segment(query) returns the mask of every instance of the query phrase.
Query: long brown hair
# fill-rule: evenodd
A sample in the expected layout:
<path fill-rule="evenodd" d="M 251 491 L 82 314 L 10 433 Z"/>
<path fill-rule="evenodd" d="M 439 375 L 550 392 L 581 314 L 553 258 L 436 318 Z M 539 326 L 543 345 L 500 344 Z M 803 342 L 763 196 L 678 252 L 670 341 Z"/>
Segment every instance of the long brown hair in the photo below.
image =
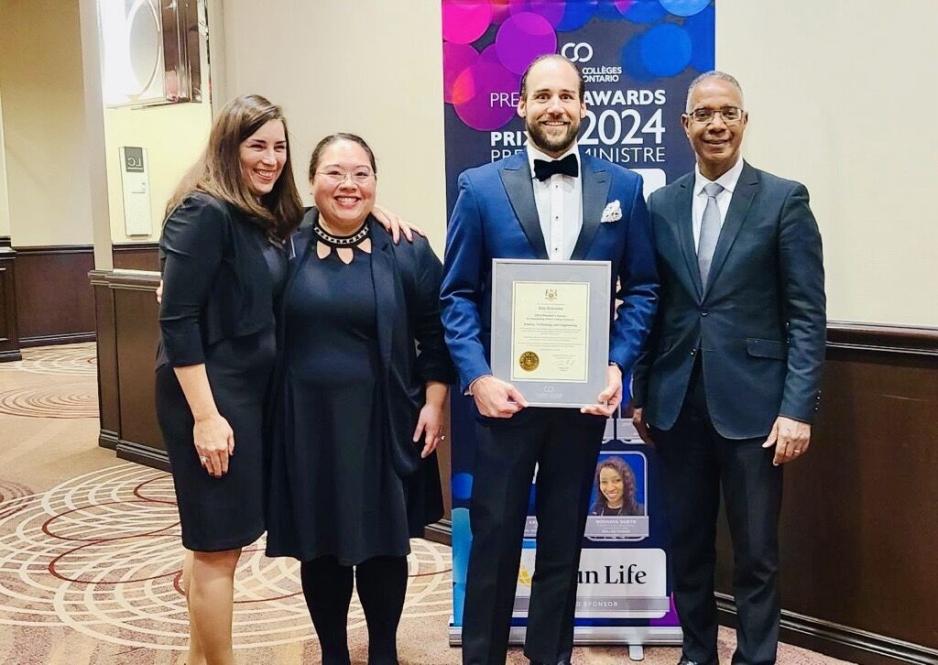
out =
<path fill-rule="evenodd" d="M 290 161 L 289 131 L 281 108 L 259 94 L 238 96 L 223 107 L 214 121 L 207 146 L 202 156 L 183 177 L 167 205 L 167 216 L 186 196 L 195 191 L 205 192 L 236 207 L 272 236 L 284 238 L 299 225 L 303 212 L 302 202 L 297 192 Z M 270 120 L 279 120 L 283 123 L 287 144 L 287 160 L 272 190 L 258 200 L 250 191 L 241 172 L 240 159 L 240 144 Z"/>

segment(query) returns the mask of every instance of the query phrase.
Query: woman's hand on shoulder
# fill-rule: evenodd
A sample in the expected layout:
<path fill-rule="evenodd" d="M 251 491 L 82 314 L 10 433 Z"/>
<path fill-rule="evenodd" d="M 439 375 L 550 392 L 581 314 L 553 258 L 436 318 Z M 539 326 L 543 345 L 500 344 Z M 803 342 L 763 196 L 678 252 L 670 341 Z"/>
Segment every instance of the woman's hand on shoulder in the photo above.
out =
<path fill-rule="evenodd" d="M 395 244 L 399 242 L 402 233 L 409 242 L 413 242 L 413 232 L 423 236 L 427 235 L 420 228 L 405 221 L 396 214 L 377 205 L 373 207 L 373 215 L 384 228 L 391 233 L 393 240 Z"/>
<path fill-rule="evenodd" d="M 233 454 L 235 445 L 233 431 L 227 420 L 219 414 L 217 413 L 196 420 L 193 429 L 193 437 L 197 453 L 202 465 L 211 476 L 219 478 L 228 472 L 229 458 Z"/>

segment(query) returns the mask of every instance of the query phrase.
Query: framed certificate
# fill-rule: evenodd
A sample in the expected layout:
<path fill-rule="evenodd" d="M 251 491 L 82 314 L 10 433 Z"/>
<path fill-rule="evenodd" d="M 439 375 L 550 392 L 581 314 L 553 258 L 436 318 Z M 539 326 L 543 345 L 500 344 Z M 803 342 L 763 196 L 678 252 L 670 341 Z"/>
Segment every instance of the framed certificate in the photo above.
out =
<path fill-rule="evenodd" d="M 491 359 L 493 375 L 515 385 L 531 406 L 577 408 L 594 403 L 606 384 L 609 345 L 611 268 L 609 261 L 560 261 L 505 259 L 493 259 L 493 273 L 491 332 Z"/>

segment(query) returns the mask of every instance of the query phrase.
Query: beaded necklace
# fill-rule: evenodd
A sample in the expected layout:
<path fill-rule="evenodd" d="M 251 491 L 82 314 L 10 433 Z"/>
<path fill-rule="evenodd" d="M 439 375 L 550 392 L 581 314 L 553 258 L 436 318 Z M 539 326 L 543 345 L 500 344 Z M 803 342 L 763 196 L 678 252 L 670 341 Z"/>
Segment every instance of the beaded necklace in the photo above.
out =
<path fill-rule="evenodd" d="M 346 236 L 338 236 L 330 233 L 323 228 L 317 220 L 312 230 L 316 237 L 316 253 L 320 260 L 326 259 L 334 250 L 339 259 L 347 265 L 351 263 L 354 257 L 353 249 L 357 248 L 363 252 L 370 254 L 372 249 L 372 245 L 370 237 L 370 229 L 367 221 L 353 234 Z"/>

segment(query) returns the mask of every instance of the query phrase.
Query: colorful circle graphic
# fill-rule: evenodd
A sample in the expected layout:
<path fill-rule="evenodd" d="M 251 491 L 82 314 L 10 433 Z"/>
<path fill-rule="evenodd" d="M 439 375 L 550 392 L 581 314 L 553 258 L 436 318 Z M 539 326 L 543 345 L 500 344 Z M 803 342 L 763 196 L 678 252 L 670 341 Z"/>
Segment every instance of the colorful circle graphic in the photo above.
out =
<path fill-rule="evenodd" d="M 714 58 L 715 46 L 714 28 L 715 20 L 715 11 L 711 4 L 699 13 L 686 19 L 684 23 L 684 28 L 690 36 L 693 46 L 693 52 L 691 58 L 690 66 L 701 72 L 712 70 L 715 66 Z"/>
<path fill-rule="evenodd" d="M 690 62 L 692 51 L 692 44 L 690 36 L 682 27 L 668 23 L 655 26 L 648 30 L 641 39 L 639 54 L 644 65 L 650 73 L 656 76 L 672 76 L 681 72 Z"/>
<path fill-rule="evenodd" d="M 454 474 L 452 478 L 452 490 L 453 498 L 457 500 L 467 500 L 471 499 L 473 478 L 471 474 L 463 472 Z"/>
<path fill-rule="evenodd" d="M 685 17 L 692 16 L 702 11 L 710 4 L 711 0 L 658 0 L 663 8 L 673 15 Z"/>
<path fill-rule="evenodd" d="M 486 2 L 477 2 L 469 3 L 459 0 L 445 0 L 442 7 L 442 30 L 444 40 L 461 44 L 468 44 L 474 41 L 484 34 L 492 20 L 492 6 Z"/>
<path fill-rule="evenodd" d="M 500 24 L 511 15 L 510 9 L 511 4 L 511 0 L 488 0 L 491 2 L 493 15 L 492 22 L 496 24 Z"/>
<path fill-rule="evenodd" d="M 496 46 L 499 59 L 506 69 L 519 75 L 523 73 L 532 60 L 541 55 L 557 52 L 557 36 L 551 23 L 541 15 L 529 12 L 515 14 L 503 23 L 496 36 Z"/>
<path fill-rule="evenodd" d="M 557 30 L 562 31 L 570 31 L 578 29 L 585 25 L 594 15 L 598 6 L 596 2 L 566 2 L 563 15 L 561 22 L 556 25 Z"/>
<path fill-rule="evenodd" d="M 553 26 L 558 26 L 564 16 L 566 6 L 570 4 L 585 4 L 587 3 L 569 2 L 562 0 L 509 0 L 510 11 L 512 15 L 528 12 L 540 15 L 544 18 Z"/>
<path fill-rule="evenodd" d="M 615 5 L 626 5 L 619 7 L 619 10 L 628 21 L 635 23 L 653 23 L 661 19 L 666 15 L 666 11 L 657 0 L 631 0 L 628 2 L 616 2 Z"/>
<path fill-rule="evenodd" d="M 451 42 L 444 42 L 443 49 L 444 93 L 444 99 L 446 103 L 454 103 L 453 90 L 456 80 L 460 74 L 479 60 L 479 53 L 470 45 Z"/>
<path fill-rule="evenodd" d="M 483 49 L 480 55 L 480 62 L 488 62 L 497 64 L 501 64 L 498 55 L 496 45 L 493 43 Z"/>
<path fill-rule="evenodd" d="M 515 113 L 515 108 L 511 101 L 511 95 L 517 91 L 520 77 L 499 64 L 480 61 L 464 70 L 455 80 L 452 90 L 455 111 L 464 124 L 476 130 L 487 131 L 498 129 L 511 120 Z"/>

